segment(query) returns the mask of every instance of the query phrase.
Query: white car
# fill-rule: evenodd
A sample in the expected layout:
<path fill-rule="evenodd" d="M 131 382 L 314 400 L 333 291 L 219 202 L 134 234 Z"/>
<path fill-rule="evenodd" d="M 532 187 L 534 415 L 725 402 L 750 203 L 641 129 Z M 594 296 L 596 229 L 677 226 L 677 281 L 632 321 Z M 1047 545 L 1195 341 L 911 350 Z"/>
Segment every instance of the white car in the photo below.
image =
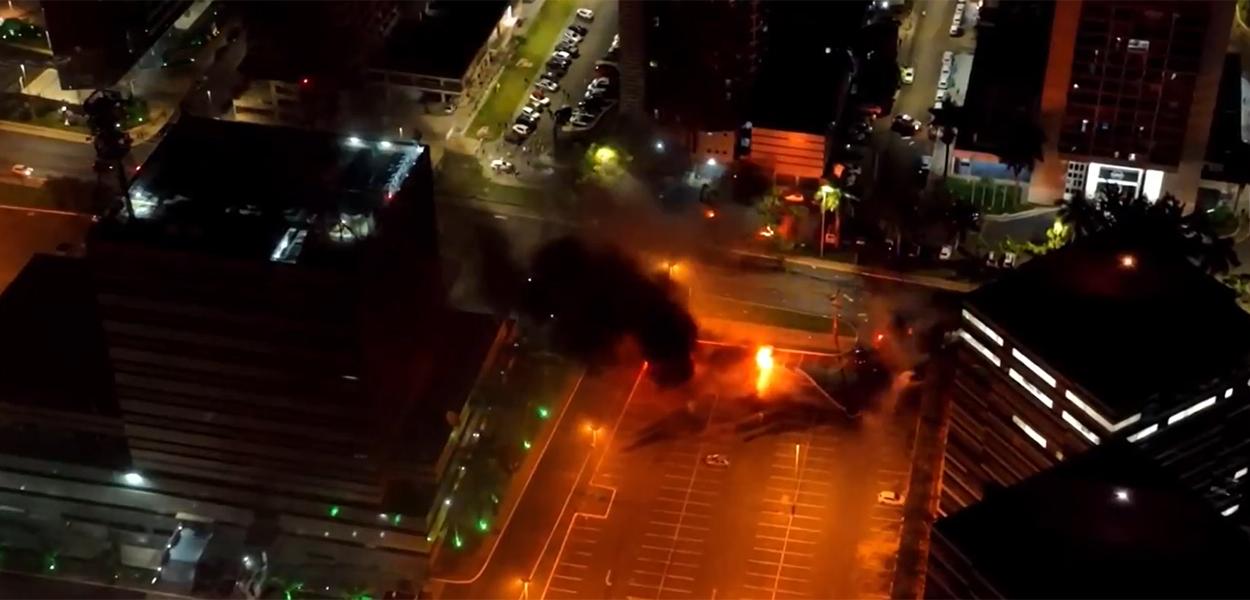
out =
<path fill-rule="evenodd" d="M 942 66 L 950 66 L 953 61 L 953 51 L 944 51 L 942 55 Z"/>
<path fill-rule="evenodd" d="M 900 79 L 903 84 L 912 84 L 914 81 L 914 68 L 910 67 L 906 67 L 901 70 Z"/>
<path fill-rule="evenodd" d="M 533 105 L 526 105 L 521 108 L 520 114 L 527 116 L 538 116 L 541 112 L 541 108 Z"/>
<path fill-rule="evenodd" d="M 10 170 L 11 173 L 19 177 L 31 177 L 34 172 L 34 168 L 21 164 L 14 164 Z"/>
<path fill-rule="evenodd" d="M 609 85 L 612 81 L 607 77 L 598 77 L 591 81 L 590 86 L 593 87 L 605 87 Z"/>
<path fill-rule="evenodd" d="M 889 490 L 878 492 L 877 499 L 878 503 L 890 506 L 902 506 L 905 500 L 903 495 L 897 492 Z"/>
<path fill-rule="evenodd" d="M 529 98 L 530 103 L 537 106 L 546 108 L 551 102 L 550 98 L 537 94 L 532 92 Z"/>
<path fill-rule="evenodd" d="M 501 159 L 495 159 L 491 161 L 490 166 L 493 171 L 504 173 L 511 173 L 516 171 L 514 164 L 508 161 Z"/>
<path fill-rule="evenodd" d="M 730 463 L 728 458 L 723 454 L 715 453 L 713 454 L 709 454 L 704 457 L 705 464 L 716 467 L 728 467 Z"/>
<path fill-rule="evenodd" d="M 571 61 L 572 59 L 571 54 L 565 51 L 558 50 L 552 53 L 552 57 L 563 61 Z"/>
<path fill-rule="evenodd" d="M 558 83 L 548 79 L 540 79 L 536 84 L 536 86 L 545 90 L 549 92 L 553 92 L 558 91 L 559 87 Z"/>
<path fill-rule="evenodd" d="M 591 22 L 594 20 L 594 13 L 592 10 L 585 8 L 579 8 L 576 12 L 577 18 L 584 21 Z"/>
<path fill-rule="evenodd" d="M 937 83 L 937 87 L 942 90 L 945 90 L 949 88 L 949 80 L 944 77 L 939 79 Z"/>
<path fill-rule="evenodd" d="M 592 126 L 593 120 L 588 115 L 582 114 L 578 114 L 570 118 L 569 123 L 576 127 L 584 128 Z"/>
<path fill-rule="evenodd" d="M 522 124 L 514 124 L 512 127 L 512 131 L 521 136 L 527 136 L 531 133 L 531 129 L 529 126 Z"/>
<path fill-rule="evenodd" d="M 585 37 L 573 31 L 565 30 L 563 34 L 563 39 L 571 42 L 575 44 L 580 44 L 583 40 Z"/>

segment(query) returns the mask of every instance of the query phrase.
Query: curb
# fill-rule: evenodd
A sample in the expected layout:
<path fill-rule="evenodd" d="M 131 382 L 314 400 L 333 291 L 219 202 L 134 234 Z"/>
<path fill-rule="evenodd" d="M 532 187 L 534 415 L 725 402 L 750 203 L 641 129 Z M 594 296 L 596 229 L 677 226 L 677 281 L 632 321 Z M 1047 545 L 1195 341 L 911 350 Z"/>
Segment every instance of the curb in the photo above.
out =
<path fill-rule="evenodd" d="M 796 267 L 807 267 L 806 271 L 817 270 L 825 270 L 916 285 L 962 293 L 971 291 L 980 286 L 976 284 L 933 276 L 913 275 L 871 267 L 864 267 L 834 261 L 766 254 L 740 250 L 730 250 L 731 254 L 744 261 L 749 261 L 755 265 L 791 272 L 797 271 Z"/>
<path fill-rule="evenodd" d="M 17 122 L 0 120 L 0 130 L 25 135 L 29 135 L 62 141 L 86 145 L 90 145 L 87 136 L 58 129 Z"/>

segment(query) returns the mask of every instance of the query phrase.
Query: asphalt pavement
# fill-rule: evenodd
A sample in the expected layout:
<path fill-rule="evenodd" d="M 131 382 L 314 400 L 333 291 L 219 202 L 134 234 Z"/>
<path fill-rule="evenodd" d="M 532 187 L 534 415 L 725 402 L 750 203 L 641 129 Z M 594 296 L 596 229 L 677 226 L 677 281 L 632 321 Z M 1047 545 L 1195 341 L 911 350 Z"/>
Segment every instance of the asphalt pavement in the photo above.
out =
<path fill-rule="evenodd" d="M 489 173 L 489 162 L 499 157 L 514 163 L 518 171 L 516 175 L 495 177 L 499 183 L 517 183 L 521 181 L 541 181 L 543 177 L 540 171 L 551 166 L 554 141 L 553 130 L 555 126 L 554 111 L 563 106 L 574 105 L 581 100 L 588 84 L 594 79 L 595 63 L 603 58 L 610 46 L 614 35 L 618 32 L 618 2 L 610 0 L 591 0 L 578 5 L 595 11 L 595 20 L 589 23 L 572 18 L 568 23 L 586 26 L 589 30 L 579 47 L 581 56 L 574 59 L 568 71 L 559 82 L 560 89 L 546 95 L 553 100 L 535 130 L 523 143 L 513 143 L 502 138 L 483 144 L 479 154 L 484 169 Z M 527 95 L 514 111 L 514 116 L 529 101 Z M 544 65 L 539 73 L 547 71 Z"/>
<path fill-rule="evenodd" d="M 628 409 L 604 462 L 585 480 L 587 493 L 557 534 L 560 543 L 547 550 L 527 591 L 540 598 L 771 598 L 888 597 L 902 509 L 877 503 L 876 493 L 884 489 L 905 493 L 910 424 L 871 416 L 857 426 L 825 409 L 796 416 L 798 380 L 784 371 L 802 361 L 837 359 L 777 352 L 776 388 L 770 387 L 761 403 L 750 394 L 756 373 L 749 359 L 704 371 L 701 380 L 677 390 L 660 390 L 645 382 Z M 707 455 L 725 455 L 728 465 L 708 464 Z"/>

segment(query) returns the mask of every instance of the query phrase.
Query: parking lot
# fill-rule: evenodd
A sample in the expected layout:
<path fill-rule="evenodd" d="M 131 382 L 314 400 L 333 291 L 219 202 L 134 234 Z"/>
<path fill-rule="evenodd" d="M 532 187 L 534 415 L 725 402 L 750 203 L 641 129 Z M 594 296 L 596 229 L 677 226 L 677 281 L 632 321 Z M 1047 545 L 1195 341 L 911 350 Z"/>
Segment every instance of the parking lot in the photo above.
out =
<path fill-rule="evenodd" d="M 852 432 L 822 424 L 787 432 L 750 437 L 736 425 L 754 409 L 732 394 L 696 399 L 697 432 L 672 438 L 648 438 L 655 426 L 685 412 L 679 393 L 643 388 L 621 421 L 620 435 L 591 480 L 570 528 L 556 533 L 557 541 L 538 576 L 542 598 L 771 598 L 887 597 L 901 522 L 901 508 L 877 501 L 880 491 L 906 492 L 908 436 L 891 426 L 868 432 L 871 422 Z M 803 357 L 778 352 L 778 364 L 795 366 Z"/>

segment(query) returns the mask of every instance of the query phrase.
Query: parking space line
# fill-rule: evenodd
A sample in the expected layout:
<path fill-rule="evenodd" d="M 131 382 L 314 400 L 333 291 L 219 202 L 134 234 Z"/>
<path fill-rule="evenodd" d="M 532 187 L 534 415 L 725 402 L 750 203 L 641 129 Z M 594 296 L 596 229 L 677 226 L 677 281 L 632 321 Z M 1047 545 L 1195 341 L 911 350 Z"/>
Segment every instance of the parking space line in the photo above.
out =
<path fill-rule="evenodd" d="M 795 526 L 792 525 L 788 527 L 794 531 L 813 533 L 819 533 L 822 531 L 818 529 Z M 760 522 L 756 525 L 783 529 L 787 529 L 787 525 L 785 525 Z"/>
<path fill-rule="evenodd" d="M 805 553 L 789 551 L 784 553 L 787 557 L 791 556 L 805 558 L 814 558 L 814 554 L 810 553 Z M 776 549 L 765 548 L 757 546 L 753 546 L 753 550 L 777 554 L 783 554 L 782 550 Z"/>
<path fill-rule="evenodd" d="M 548 589 L 549 591 L 560 592 L 570 594 L 578 594 L 581 592 L 560 588 L 558 588 L 553 586 L 549 586 Z"/>
<path fill-rule="evenodd" d="M 565 579 L 575 581 L 582 581 L 584 580 L 580 577 L 571 576 L 558 574 L 553 574 L 553 579 Z"/>

